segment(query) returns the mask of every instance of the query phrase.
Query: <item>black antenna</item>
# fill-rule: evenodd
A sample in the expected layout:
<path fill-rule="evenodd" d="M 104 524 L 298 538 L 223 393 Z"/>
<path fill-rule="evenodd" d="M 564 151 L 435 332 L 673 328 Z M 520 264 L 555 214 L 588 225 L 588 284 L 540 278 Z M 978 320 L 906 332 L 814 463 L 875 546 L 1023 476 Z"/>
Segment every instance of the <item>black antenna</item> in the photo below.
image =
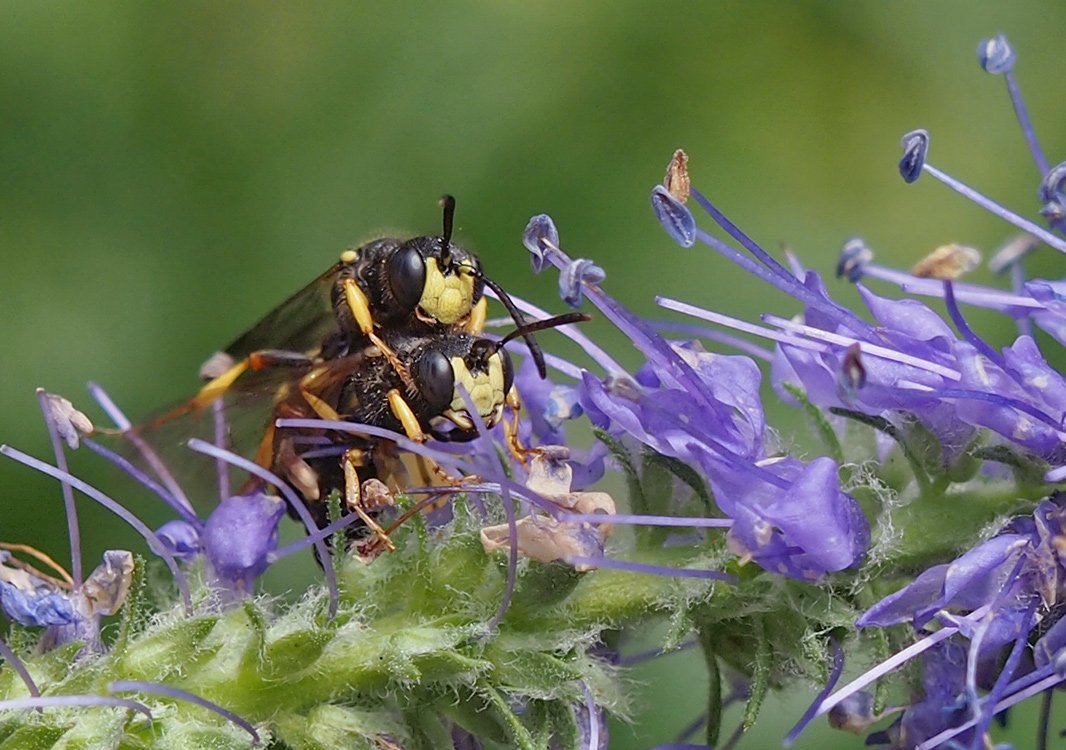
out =
<path fill-rule="evenodd" d="M 491 341 L 487 339 L 480 339 L 471 350 L 471 355 L 484 362 L 509 342 L 519 336 L 525 338 L 530 347 L 531 353 L 538 367 L 538 372 L 543 380 L 546 376 L 546 370 L 541 350 L 536 345 L 531 336 L 533 332 L 591 320 L 591 316 L 585 313 L 571 312 L 523 324 L 497 341 Z"/>
<path fill-rule="evenodd" d="M 532 334 L 532 330 L 540 330 L 535 328 L 526 330 L 526 319 L 506 292 L 495 282 L 482 274 L 480 276 L 484 283 L 495 293 L 499 300 L 503 304 L 518 327 L 510 336 L 521 335 L 525 339 L 541 379 L 546 378 L 546 367 L 541 349 Z"/>
<path fill-rule="evenodd" d="M 438 201 L 443 210 L 443 222 L 441 242 L 441 252 L 440 256 L 441 270 L 450 269 L 452 262 L 450 250 L 450 245 L 453 232 L 453 226 L 455 207 L 455 198 L 451 195 L 446 194 Z"/>

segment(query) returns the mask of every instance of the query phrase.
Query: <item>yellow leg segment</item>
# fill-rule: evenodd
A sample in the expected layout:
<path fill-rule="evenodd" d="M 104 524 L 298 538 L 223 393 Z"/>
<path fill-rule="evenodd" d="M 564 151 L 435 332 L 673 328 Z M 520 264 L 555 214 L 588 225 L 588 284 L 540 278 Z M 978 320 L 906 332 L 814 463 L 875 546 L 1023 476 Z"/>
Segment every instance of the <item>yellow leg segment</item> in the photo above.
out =
<path fill-rule="evenodd" d="M 207 407 L 223 395 L 248 368 L 248 360 L 245 359 L 233 365 L 221 375 L 209 381 L 192 398 L 168 412 L 152 420 L 148 427 L 153 428 L 188 413 Z M 109 434 L 107 430 L 96 430 L 103 434 Z"/>
<path fill-rule="evenodd" d="M 416 417 L 410 407 L 396 388 L 388 391 L 387 396 L 391 411 L 403 427 L 404 431 L 411 440 L 419 442 L 425 442 L 426 438 Z"/>
<path fill-rule="evenodd" d="M 373 322 L 369 307 L 369 302 L 365 294 L 354 279 L 344 279 L 342 283 L 347 303 L 354 318 L 362 333 L 369 335 L 373 330 Z"/>
<path fill-rule="evenodd" d="M 385 530 L 366 511 L 361 500 L 361 486 L 355 463 L 359 461 L 363 451 L 350 452 L 343 458 L 343 467 L 345 479 L 345 496 L 346 506 L 352 511 L 358 514 L 360 518 L 373 533 L 375 538 L 369 547 L 376 548 L 380 545 L 389 551 L 393 551 L 395 547 Z"/>
<path fill-rule="evenodd" d="M 304 399 L 321 419 L 333 421 L 340 421 L 340 416 L 330 405 L 318 397 L 306 390 L 301 390 L 301 395 Z"/>
<path fill-rule="evenodd" d="M 513 385 L 506 397 L 506 404 L 512 411 L 512 419 L 504 424 L 504 431 L 508 448 L 513 456 L 525 466 L 528 462 L 529 449 L 522 444 L 519 438 L 519 433 L 521 401 L 517 390 Z"/>
<path fill-rule="evenodd" d="M 193 408 L 201 408 L 209 405 L 226 392 L 233 384 L 248 368 L 248 362 L 247 358 L 230 367 L 226 372 L 210 381 L 201 388 L 191 402 Z"/>

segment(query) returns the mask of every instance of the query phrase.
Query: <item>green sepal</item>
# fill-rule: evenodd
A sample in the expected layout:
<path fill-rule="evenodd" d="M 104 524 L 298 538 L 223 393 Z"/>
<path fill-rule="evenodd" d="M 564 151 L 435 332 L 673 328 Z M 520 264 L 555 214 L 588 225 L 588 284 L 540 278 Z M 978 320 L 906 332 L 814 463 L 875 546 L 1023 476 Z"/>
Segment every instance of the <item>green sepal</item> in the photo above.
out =
<path fill-rule="evenodd" d="M 109 679 L 128 679 L 162 681 L 171 673 L 186 671 L 198 661 L 206 657 L 220 645 L 206 646 L 205 642 L 212 633 L 220 618 L 215 615 L 202 615 L 174 622 L 138 640 L 134 647 L 128 648 L 124 654 L 117 654 L 109 669 Z"/>
<path fill-rule="evenodd" d="M 69 725 L 58 727 L 51 724 L 23 724 L 6 736 L 0 744 L 0 750 L 51 750 L 61 738 L 69 729 Z"/>
<path fill-rule="evenodd" d="M 121 620 L 117 637 L 111 647 L 111 651 L 117 654 L 125 652 L 132 634 L 144 614 L 146 603 L 147 564 L 145 558 L 137 554 L 134 558 L 134 564 L 131 581 L 126 600 L 122 608 Z"/>
<path fill-rule="evenodd" d="M 744 732 L 750 730 L 755 723 L 770 685 L 771 650 L 770 643 L 766 635 L 764 617 L 755 617 L 756 632 L 755 647 L 755 656 L 752 666 L 749 683 L 749 696 L 745 706 L 743 721 Z"/>
<path fill-rule="evenodd" d="M 797 384 L 789 382 L 783 382 L 782 387 L 798 402 L 804 413 L 813 423 L 826 449 L 839 466 L 845 464 L 845 457 L 843 448 L 833 426 L 827 418 L 824 411 L 810 401 L 805 390 Z"/>
<path fill-rule="evenodd" d="M 324 704 L 311 709 L 305 716 L 288 712 L 278 715 L 275 721 L 280 739 L 293 750 L 335 750 L 340 747 L 349 750 L 381 750 L 381 746 L 372 740 L 375 736 L 388 737 L 401 740 L 407 736 L 407 728 L 395 720 L 393 713 L 346 706 Z"/>

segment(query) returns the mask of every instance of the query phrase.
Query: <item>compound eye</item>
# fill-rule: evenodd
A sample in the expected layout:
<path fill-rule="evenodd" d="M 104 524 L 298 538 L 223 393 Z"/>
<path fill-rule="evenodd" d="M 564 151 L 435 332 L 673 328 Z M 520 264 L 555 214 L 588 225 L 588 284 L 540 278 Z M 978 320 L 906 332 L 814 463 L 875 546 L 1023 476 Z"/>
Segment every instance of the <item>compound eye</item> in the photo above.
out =
<path fill-rule="evenodd" d="M 444 354 L 436 350 L 430 350 L 421 356 L 416 362 L 413 373 L 420 394 L 427 404 L 431 414 L 440 415 L 452 401 L 455 389 L 455 377 L 451 362 Z"/>
<path fill-rule="evenodd" d="M 387 264 L 387 274 L 389 287 L 395 299 L 406 310 L 414 310 L 422 296 L 426 280 L 426 265 L 423 256 L 415 245 L 408 243 L 398 248 L 392 255 Z"/>

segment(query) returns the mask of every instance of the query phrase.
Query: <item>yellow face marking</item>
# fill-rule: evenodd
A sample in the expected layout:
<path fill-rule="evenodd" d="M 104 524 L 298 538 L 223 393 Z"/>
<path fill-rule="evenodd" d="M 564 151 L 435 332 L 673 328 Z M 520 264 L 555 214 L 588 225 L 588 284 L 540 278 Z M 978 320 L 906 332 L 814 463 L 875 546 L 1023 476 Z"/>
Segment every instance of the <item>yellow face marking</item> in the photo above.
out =
<path fill-rule="evenodd" d="M 480 334 L 484 329 L 487 316 L 487 298 L 483 297 L 474 305 L 470 316 L 465 327 L 466 331 L 473 334 Z"/>
<path fill-rule="evenodd" d="M 353 263 L 357 259 L 358 255 L 356 250 L 352 249 L 347 249 L 341 253 L 340 258 L 340 262 L 345 264 L 349 264 Z"/>
<path fill-rule="evenodd" d="M 469 272 L 462 272 L 446 275 L 439 269 L 436 258 L 426 258 L 426 278 L 422 296 L 418 304 L 419 308 L 432 318 L 446 325 L 452 325 L 469 314 L 472 307 L 475 277 Z"/>
<path fill-rule="evenodd" d="M 479 415 L 490 428 L 496 425 L 500 420 L 505 399 L 503 366 L 501 357 L 497 355 L 490 358 L 488 371 L 474 375 L 469 370 L 461 357 L 453 357 L 451 361 L 456 385 L 462 385 L 469 394 Z M 452 401 L 441 415 L 463 429 L 469 430 L 475 427 L 462 396 L 457 389 Z"/>

